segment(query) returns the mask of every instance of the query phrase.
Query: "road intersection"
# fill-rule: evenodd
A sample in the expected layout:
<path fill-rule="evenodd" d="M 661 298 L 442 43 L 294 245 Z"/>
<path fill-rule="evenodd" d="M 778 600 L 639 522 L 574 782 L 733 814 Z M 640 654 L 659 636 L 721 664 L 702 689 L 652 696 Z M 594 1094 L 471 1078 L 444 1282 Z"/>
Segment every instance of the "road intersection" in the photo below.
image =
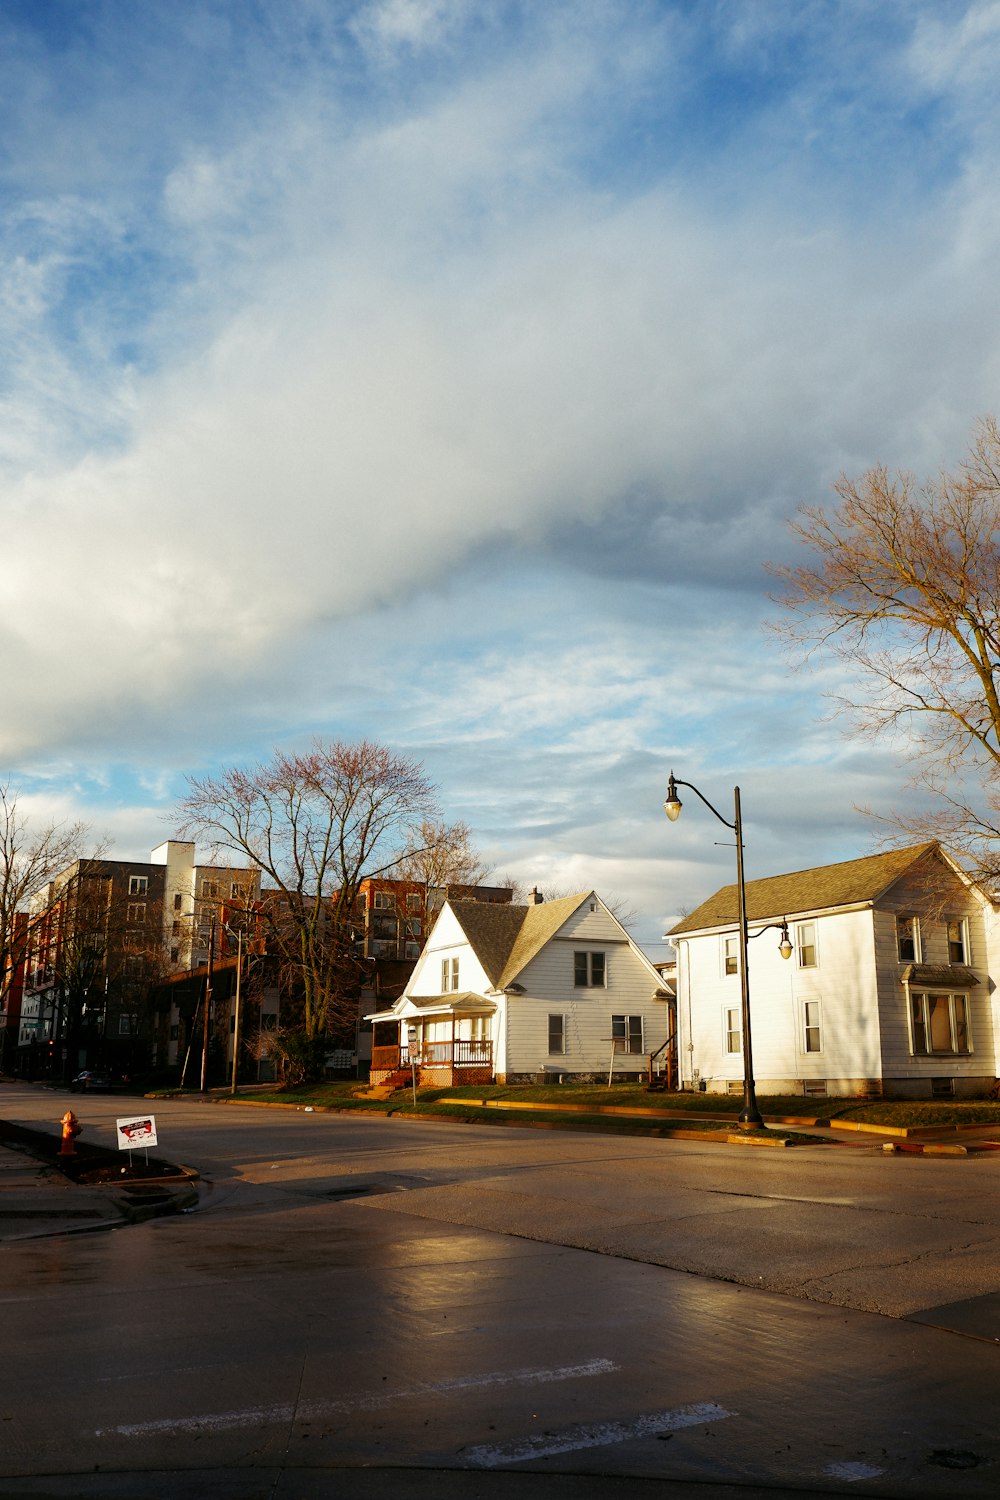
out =
<path fill-rule="evenodd" d="M 209 1470 L 235 1499 L 358 1493 L 380 1472 L 394 1495 L 418 1493 L 430 1474 L 442 1476 L 437 1495 L 614 1494 L 587 1485 L 642 1482 L 651 1497 L 711 1484 L 745 1497 L 771 1492 L 977 1497 L 995 1494 L 1000 1458 L 995 1412 L 1000 1366 L 1000 1157 L 928 1159 L 816 1146 L 765 1153 L 701 1144 L 217 1107 L 194 1101 L 156 1103 L 161 1152 L 203 1173 L 198 1210 L 108 1233 L 9 1241 L 2 1247 L 4 1329 L 19 1372 L 1 1399 L 0 1495 L 33 1494 L 171 1494 Z M 62 1100 L 38 1090 L 0 1085 L 0 1116 L 27 1122 L 51 1116 Z M 121 1101 L 91 1099 L 79 1111 L 89 1132 L 111 1131 Z"/>

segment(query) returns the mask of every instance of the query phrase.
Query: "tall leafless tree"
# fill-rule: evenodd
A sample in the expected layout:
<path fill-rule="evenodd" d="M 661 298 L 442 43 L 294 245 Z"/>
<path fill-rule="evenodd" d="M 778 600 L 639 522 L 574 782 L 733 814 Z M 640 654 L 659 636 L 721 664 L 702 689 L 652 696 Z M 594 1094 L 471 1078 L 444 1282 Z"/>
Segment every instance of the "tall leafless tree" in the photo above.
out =
<path fill-rule="evenodd" d="M 356 745 L 317 740 L 306 753 L 275 752 L 270 761 L 247 770 L 231 769 L 214 778 L 192 779 L 179 809 L 185 835 L 237 853 L 257 865 L 272 893 L 262 901 L 270 942 L 301 988 L 305 1033 L 316 1042 L 354 1013 L 357 967 L 354 958 L 354 921 L 359 885 L 367 877 L 395 873 L 414 826 L 435 815 L 434 790 L 419 764 L 369 740 Z"/>
<path fill-rule="evenodd" d="M 856 480 L 842 477 L 836 487 L 840 502 L 834 510 L 806 509 L 794 529 L 814 556 L 811 565 L 773 569 L 786 585 L 781 601 L 791 613 L 784 630 L 795 646 L 828 650 L 844 660 L 857 687 L 840 698 L 855 728 L 872 737 L 901 731 L 907 757 L 916 764 L 912 780 L 934 795 L 930 819 L 895 817 L 899 832 L 943 837 L 984 876 L 1000 872 L 1000 432 L 993 418 L 978 423 L 968 458 L 957 470 L 920 487 L 910 475 L 875 467 Z"/>
<path fill-rule="evenodd" d="M 18 795 L 7 782 L 0 784 L 0 1002 L 5 1002 L 9 986 L 32 945 L 36 932 L 46 919 L 46 907 L 40 902 L 29 912 L 30 899 L 77 857 L 88 834 L 86 826 L 81 822 L 66 823 L 44 820 L 35 823 L 21 807 Z"/>

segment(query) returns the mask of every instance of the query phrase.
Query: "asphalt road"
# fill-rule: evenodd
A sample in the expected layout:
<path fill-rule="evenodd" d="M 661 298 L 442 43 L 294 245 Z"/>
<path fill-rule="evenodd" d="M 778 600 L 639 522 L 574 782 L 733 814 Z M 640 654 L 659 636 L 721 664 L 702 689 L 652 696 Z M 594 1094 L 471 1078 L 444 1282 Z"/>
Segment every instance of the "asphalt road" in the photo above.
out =
<path fill-rule="evenodd" d="M 0 1394 L 0 1495 L 229 1495 L 235 1500 L 323 1495 L 632 1496 L 835 1493 L 892 1496 L 994 1496 L 1000 1486 L 1000 1222 L 998 1158 L 891 1157 L 863 1147 L 779 1150 L 258 1110 L 169 1101 L 155 1104 L 161 1154 L 197 1166 L 205 1179 L 198 1211 L 113 1232 L 7 1243 L 0 1250 L 0 1294 L 8 1376 Z M 0 1118 L 54 1123 L 67 1105 L 61 1094 L 0 1085 Z M 110 1143 L 122 1100 L 84 1097 L 73 1104 L 90 1137 Z"/>

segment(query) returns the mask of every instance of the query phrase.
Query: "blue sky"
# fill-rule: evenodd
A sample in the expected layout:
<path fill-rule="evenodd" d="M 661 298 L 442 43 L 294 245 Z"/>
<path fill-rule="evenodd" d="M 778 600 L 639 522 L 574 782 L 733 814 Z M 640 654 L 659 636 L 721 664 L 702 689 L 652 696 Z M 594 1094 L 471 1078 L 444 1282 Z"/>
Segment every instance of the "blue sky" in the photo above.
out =
<path fill-rule="evenodd" d="M 496 867 L 551 891 L 595 886 L 637 911 L 636 934 L 652 947 L 665 922 L 732 876 L 725 831 L 694 809 L 669 827 L 660 810 L 670 766 L 727 812 L 737 780 L 743 793 L 749 875 L 864 853 L 875 836 L 858 805 L 885 810 L 903 798 L 900 748 L 853 741 L 828 716 L 842 668 L 818 659 L 796 672 L 763 626 L 774 613 L 764 563 L 795 556 L 788 520 L 800 505 L 828 502 L 835 477 L 884 461 L 928 476 L 962 458 L 974 420 L 1000 406 L 998 3 L 789 0 L 511 4 L 498 0 L 192 0 L 184 5 L 0 0 L 0 492 L 5 540 L 0 567 L 0 765 L 38 813 L 85 817 L 124 856 L 141 855 L 165 836 L 184 777 L 322 735 L 375 736 L 424 760 L 448 816 L 465 818 Z"/>

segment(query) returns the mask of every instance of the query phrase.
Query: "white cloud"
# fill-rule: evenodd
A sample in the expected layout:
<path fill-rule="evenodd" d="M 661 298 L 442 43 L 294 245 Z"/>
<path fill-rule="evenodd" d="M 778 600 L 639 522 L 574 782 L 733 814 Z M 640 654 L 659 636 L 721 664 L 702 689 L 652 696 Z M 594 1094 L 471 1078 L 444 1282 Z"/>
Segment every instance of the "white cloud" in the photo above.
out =
<path fill-rule="evenodd" d="M 1000 332 L 993 104 L 974 48 L 992 51 L 996 7 L 967 7 L 962 27 L 942 30 L 929 10 L 908 50 L 888 46 L 865 66 L 890 74 L 893 123 L 936 88 L 952 105 L 967 88 L 956 163 L 901 191 L 902 156 L 878 158 L 883 180 L 865 197 L 851 168 L 859 110 L 878 107 L 862 87 L 833 125 L 819 106 L 844 79 L 831 31 L 821 65 L 781 74 L 780 49 L 807 36 L 788 6 L 747 28 L 716 12 L 706 32 L 668 7 L 553 7 L 531 24 L 503 5 L 385 0 L 357 12 L 362 63 L 330 23 L 310 53 L 310 6 L 245 48 L 246 74 L 222 78 L 218 107 L 186 117 L 200 75 L 190 61 L 160 99 L 109 99 L 80 122 L 80 188 L 74 197 L 35 141 L 39 192 L 6 222 L 0 323 L 9 355 L 0 396 L 8 434 L 0 493 L 5 538 L 0 621 L 6 673 L 0 754 L 21 759 L 135 757 L 149 782 L 131 793 L 136 824 L 170 793 L 170 771 L 343 721 L 425 749 L 455 806 L 529 865 L 543 854 L 563 887 L 594 857 L 617 879 L 635 857 L 646 894 L 673 879 L 636 832 L 667 752 L 727 779 L 779 765 L 769 786 L 800 789 L 784 827 L 809 828 L 812 767 L 837 758 L 818 703 L 759 643 L 760 559 L 787 551 L 782 519 L 801 501 L 825 501 L 835 475 L 882 459 L 927 473 L 960 457 L 972 416 L 994 405 Z M 229 56 L 234 44 L 222 6 L 185 55 Z M 739 71 L 760 66 L 768 103 L 754 116 Z M 39 95 L 23 111 L 41 141 Z M 63 103 L 49 139 L 73 132 Z M 152 44 L 139 57 L 147 81 L 158 55 Z M 822 790 L 820 820 L 841 796 Z"/>

